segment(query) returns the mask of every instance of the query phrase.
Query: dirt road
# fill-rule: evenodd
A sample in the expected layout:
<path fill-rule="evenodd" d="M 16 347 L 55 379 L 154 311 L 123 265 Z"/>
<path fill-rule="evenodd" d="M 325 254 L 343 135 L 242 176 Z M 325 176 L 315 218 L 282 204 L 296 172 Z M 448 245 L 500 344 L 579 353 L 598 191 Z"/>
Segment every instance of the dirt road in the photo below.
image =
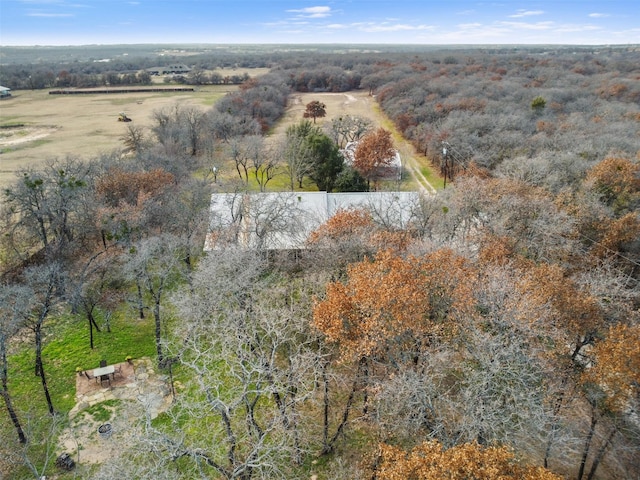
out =
<path fill-rule="evenodd" d="M 434 194 L 436 190 L 422 173 L 421 169 L 423 168 L 414 147 L 399 134 L 390 120 L 378 108 L 374 98 L 369 95 L 367 91 L 358 91 L 345 93 L 296 93 L 291 96 L 288 109 L 284 116 L 272 133 L 272 137 L 276 137 L 285 133 L 287 127 L 302 120 L 306 104 L 315 100 L 325 103 L 327 116 L 321 119 L 317 119 L 317 126 L 322 126 L 330 123 L 332 119 L 344 115 L 360 116 L 370 119 L 374 125 L 381 126 L 386 129 L 392 131 L 395 145 L 399 152 L 406 169 L 415 183 L 417 189 L 428 194 Z"/>

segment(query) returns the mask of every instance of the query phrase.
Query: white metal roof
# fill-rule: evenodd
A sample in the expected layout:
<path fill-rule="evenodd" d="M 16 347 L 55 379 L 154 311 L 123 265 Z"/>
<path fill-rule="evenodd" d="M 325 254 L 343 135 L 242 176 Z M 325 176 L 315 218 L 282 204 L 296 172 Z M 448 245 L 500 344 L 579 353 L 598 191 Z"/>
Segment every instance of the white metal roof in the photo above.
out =
<path fill-rule="evenodd" d="M 412 218 L 419 200 L 419 192 L 368 192 L 346 193 L 308 192 L 274 192 L 270 193 L 233 193 L 213 194 L 211 198 L 209 234 L 205 243 L 205 251 L 232 247 L 269 249 L 304 249 L 309 235 L 341 209 L 364 208 L 372 212 L 375 220 L 396 228 L 405 228 Z"/>

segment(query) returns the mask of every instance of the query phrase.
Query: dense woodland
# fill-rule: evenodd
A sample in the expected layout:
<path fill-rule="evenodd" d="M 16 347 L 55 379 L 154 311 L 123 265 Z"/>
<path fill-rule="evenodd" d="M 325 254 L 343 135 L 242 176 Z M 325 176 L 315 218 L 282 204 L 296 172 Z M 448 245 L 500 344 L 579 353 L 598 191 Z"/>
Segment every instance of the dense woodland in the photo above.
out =
<path fill-rule="evenodd" d="M 209 110 L 180 106 L 156 112 L 149 128 L 130 126 L 113 153 L 96 159 L 52 158 L 45 170 L 26 170 L 2 193 L 2 287 L 0 303 L 0 375 L 4 410 L 0 420 L 0 470 L 25 479 L 55 472 L 56 439 L 66 420 L 65 401 L 48 379 L 54 367 L 44 353 L 65 321 L 91 334 L 90 340 L 108 335 L 105 320 L 120 317 L 153 322 L 153 349 L 158 368 L 176 375 L 182 384 L 170 409 L 154 420 L 142 417 L 133 425 L 121 458 L 80 472 L 82 478 L 210 478 L 241 479 L 308 478 L 439 479 L 443 478 L 626 479 L 640 476 L 640 287 L 640 53 L 637 49 L 419 50 L 345 53 L 274 53 L 264 59 L 271 73 L 244 83 Z M 306 249 L 294 252 L 252 251 L 231 248 L 203 253 L 210 193 L 315 188 L 339 191 L 398 188 L 376 180 L 369 169 L 341 165 L 339 149 L 347 138 L 388 137 L 362 118 L 339 118 L 323 129 L 304 119 L 275 144 L 265 136 L 282 116 L 292 91 L 340 92 L 366 88 L 400 131 L 444 177 L 446 188 L 421 200 L 402 229 L 397 227 L 393 210 L 342 210 L 313 234 Z M 20 380 L 14 364 L 26 356 L 39 380 L 39 391 L 31 397 L 15 394 Z M 40 67 L 3 68 L 22 87 L 19 71 Z M 211 70 L 216 60 L 197 59 L 202 70 Z"/>

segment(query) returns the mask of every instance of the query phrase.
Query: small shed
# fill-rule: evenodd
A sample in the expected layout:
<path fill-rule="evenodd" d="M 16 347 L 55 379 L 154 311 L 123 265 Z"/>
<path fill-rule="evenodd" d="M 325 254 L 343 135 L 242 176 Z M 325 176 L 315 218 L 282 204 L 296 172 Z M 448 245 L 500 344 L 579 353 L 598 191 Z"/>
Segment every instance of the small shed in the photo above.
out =
<path fill-rule="evenodd" d="M 12 96 L 11 95 L 11 89 L 8 88 L 3 86 L 0 86 L 0 98 L 4 98 Z"/>

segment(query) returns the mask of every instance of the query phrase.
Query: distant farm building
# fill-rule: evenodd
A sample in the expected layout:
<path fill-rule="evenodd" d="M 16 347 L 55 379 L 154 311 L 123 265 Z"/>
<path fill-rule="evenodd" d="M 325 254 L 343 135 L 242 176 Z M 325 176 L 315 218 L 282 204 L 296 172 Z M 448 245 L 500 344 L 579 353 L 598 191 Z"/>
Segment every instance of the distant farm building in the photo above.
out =
<path fill-rule="evenodd" d="M 210 224 L 204 249 L 208 251 L 230 248 L 237 248 L 271 250 L 290 250 L 307 248 L 309 235 L 339 211 L 352 208 L 365 209 L 371 212 L 373 220 L 390 228 L 403 229 L 408 228 L 416 217 L 420 203 L 419 192 L 369 192 L 347 193 L 307 192 L 280 192 L 278 193 L 237 193 L 213 194 L 211 198 L 210 211 Z"/>
<path fill-rule="evenodd" d="M 180 74 L 185 74 L 190 72 L 192 70 L 188 66 L 181 64 L 172 65 L 157 67 L 148 68 L 146 71 L 151 75 L 157 75 Z"/>
<path fill-rule="evenodd" d="M 11 95 L 11 89 L 10 89 L 6 87 L 0 86 L 0 98 L 4 98 L 12 96 Z"/>

